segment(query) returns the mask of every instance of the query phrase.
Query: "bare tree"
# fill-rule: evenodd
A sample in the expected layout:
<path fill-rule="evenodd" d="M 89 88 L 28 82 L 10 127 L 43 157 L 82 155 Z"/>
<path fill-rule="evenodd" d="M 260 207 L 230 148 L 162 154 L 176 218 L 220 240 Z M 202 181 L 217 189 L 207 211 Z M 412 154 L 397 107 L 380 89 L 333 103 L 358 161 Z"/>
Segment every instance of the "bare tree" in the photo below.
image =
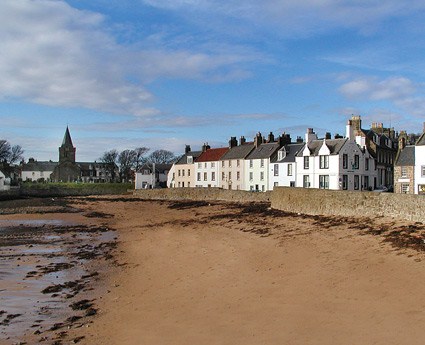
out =
<path fill-rule="evenodd" d="M 5 140 L 0 140 L 0 161 L 3 161 L 9 164 L 12 164 L 22 159 L 23 159 L 23 155 L 24 151 L 20 145 L 17 145 L 11 146 L 9 142 Z"/>
<path fill-rule="evenodd" d="M 3 161 L 7 161 L 10 155 L 11 147 L 8 141 L 4 140 L 0 140 L 0 160 Z"/>
<path fill-rule="evenodd" d="M 123 150 L 118 156 L 118 163 L 120 171 L 120 176 L 121 180 L 123 180 L 127 181 L 132 179 L 132 169 L 135 167 L 137 154 L 135 150 Z"/>
<path fill-rule="evenodd" d="M 175 160 L 175 155 L 170 151 L 160 149 L 153 152 L 149 155 L 148 159 L 147 159 L 149 163 L 154 163 L 158 164 L 165 163 L 173 163 Z"/>
<path fill-rule="evenodd" d="M 106 164 L 107 165 L 107 169 L 111 176 L 111 179 L 114 180 L 116 179 L 116 174 L 115 174 L 117 159 L 119 154 L 117 150 L 113 149 L 112 150 L 104 152 L 103 156 L 101 158 L 100 156 L 100 161 Z"/>
<path fill-rule="evenodd" d="M 137 172 L 141 166 L 145 163 L 147 159 L 145 156 L 145 155 L 150 149 L 146 147 L 139 147 L 135 149 L 134 148 L 135 155 L 136 153 L 135 161 L 135 165 L 134 167 Z"/>
<path fill-rule="evenodd" d="M 12 164 L 18 161 L 23 159 L 23 155 L 24 151 L 20 145 L 13 145 L 11 149 L 8 163 Z"/>

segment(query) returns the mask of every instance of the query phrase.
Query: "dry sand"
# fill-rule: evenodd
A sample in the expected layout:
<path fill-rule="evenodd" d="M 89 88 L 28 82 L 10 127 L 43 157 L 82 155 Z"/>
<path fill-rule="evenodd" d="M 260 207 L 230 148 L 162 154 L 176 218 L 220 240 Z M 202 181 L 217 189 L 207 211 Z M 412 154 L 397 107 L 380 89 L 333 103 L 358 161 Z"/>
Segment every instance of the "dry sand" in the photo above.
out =
<path fill-rule="evenodd" d="M 73 199 L 82 212 L 98 212 L 99 222 L 117 230 L 119 244 L 115 252 L 115 265 L 105 266 L 106 271 L 93 295 L 98 312 L 85 327 L 69 330 L 69 337 L 62 343 L 82 336 L 81 344 L 152 344 L 156 345 L 203 344 L 256 344 L 425 344 L 425 265 L 425 224 L 398 222 L 388 219 L 378 219 L 307 216 L 271 211 L 266 204 L 250 204 L 242 205 L 223 203 L 143 201 L 130 196 L 117 199 L 101 197 Z"/>
<path fill-rule="evenodd" d="M 113 215 L 109 222 L 119 233 L 119 261 L 126 264 L 114 270 L 108 282 L 111 291 L 98 302 L 100 312 L 93 325 L 84 330 L 87 344 L 304 344 L 425 344 L 425 287 L 425 272 L 423 248 L 424 226 L 384 220 L 308 217 L 267 210 L 267 205 L 234 205 L 222 203 L 182 203 L 138 201 L 132 202 L 91 201 L 85 206 Z"/>

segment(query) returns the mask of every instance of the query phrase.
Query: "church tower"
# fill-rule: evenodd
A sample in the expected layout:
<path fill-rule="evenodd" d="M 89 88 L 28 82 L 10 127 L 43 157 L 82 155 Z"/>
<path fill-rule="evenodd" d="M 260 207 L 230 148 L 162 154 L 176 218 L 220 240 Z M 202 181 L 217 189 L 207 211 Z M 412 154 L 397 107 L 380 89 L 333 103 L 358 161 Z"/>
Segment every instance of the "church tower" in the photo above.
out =
<path fill-rule="evenodd" d="M 75 159 L 76 149 L 73 145 L 68 126 L 67 126 L 63 140 L 61 147 L 59 147 L 59 163 L 69 162 L 74 163 L 75 163 Z"/>

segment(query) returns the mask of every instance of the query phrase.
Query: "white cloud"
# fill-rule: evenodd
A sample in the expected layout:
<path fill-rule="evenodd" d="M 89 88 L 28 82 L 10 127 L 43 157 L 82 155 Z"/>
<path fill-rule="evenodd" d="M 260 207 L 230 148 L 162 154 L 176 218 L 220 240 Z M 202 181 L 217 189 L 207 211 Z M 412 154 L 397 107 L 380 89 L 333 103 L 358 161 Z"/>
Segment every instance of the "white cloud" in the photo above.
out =
<path fill-rule="evenodd" d="M 50 106 L 80 107 L 110 112 L 145 116 L 159 113 L 151 104 L 154 98 L 148 88 L 148 84 L 159 77 L 210 80 L 238 80 L 251 76 L 242 66 L 260 58 L 255 53 L 235 48 L 205 50 L 200 47 L 193 50 L 170 48 L 165 45 L 153 47 L 148 42 L 143 48 L 143 42 L 133 47 L 120 45 L 106 28 L 105 19 L 100 14 L 74 9 L 63 1 L 43 0 L 3 0 L 0 13 L 0 63 L 0 99 L 17 99 Z"/>
<path fill-rule="evenodd" d="M 282 28 L 281 35 L 292 35 L 296 34 L 305 35 L 316 34 L 320 32 L 325 32 L 335 27 L 348 28 L 353 28 L 366 33 L 374 29 L 383 21 L 390 18 L 403 16 L 425 8 L 423 1 L 415 0 L 404 2 L 397 0 L 388 0 L 384 1 L 374 0 L 352 1 L 328 0 L 284 0 L 265 0 L 261 1 L 253 0 L 198 0 L 141 0 L 146 4 L 168 10 L 180 11 L 184 15 L 193 16 L 194 12 L 199 15 L 230 17 L 240 20 L 244 20 Z M 208 20 L 205 24 L 209 24 Z"/>

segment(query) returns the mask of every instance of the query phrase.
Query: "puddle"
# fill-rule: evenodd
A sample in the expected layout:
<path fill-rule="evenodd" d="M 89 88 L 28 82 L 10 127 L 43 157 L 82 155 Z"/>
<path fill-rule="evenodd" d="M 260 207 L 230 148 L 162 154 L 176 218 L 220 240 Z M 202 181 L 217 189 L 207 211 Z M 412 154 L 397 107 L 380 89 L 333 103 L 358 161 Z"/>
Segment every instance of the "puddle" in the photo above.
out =
<path fill-rule="evenodd" d="M 101 258 L 107 259 L 113 247 L 115 232 L 105 228 L 99 227 L 78 225 L 58 220 L 9 220 L 0 222 L 0 339 L 5 339 L 11 344 L 27 339 L 36 342 L 43 338 L 51 336 L 47 331 L 58 326 L 57 323 L 63 323 L 71 314 L 75 315 L 68 306 L 82 297 L 94 279 L 90 260 Z M 63 332 L 68 327 L 60 328 Z"/>

